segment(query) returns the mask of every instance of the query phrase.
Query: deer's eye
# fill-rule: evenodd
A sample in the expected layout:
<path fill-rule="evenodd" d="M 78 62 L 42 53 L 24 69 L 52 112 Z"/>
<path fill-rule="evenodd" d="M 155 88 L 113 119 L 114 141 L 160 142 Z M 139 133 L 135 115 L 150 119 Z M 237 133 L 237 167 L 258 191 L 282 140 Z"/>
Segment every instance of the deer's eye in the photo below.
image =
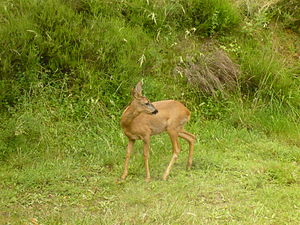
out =
<path fill-rule="evenodd" d="M 148 102 L 144 104 L 147 105 L 147 106 L 151 104 Z"/>

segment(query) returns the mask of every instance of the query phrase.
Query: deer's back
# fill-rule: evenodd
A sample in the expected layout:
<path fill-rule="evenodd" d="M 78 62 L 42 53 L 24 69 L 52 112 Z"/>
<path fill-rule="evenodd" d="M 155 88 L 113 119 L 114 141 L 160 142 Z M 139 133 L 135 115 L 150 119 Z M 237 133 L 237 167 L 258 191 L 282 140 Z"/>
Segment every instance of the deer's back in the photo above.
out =
<path fill-rule="evenodd" d="M 180 102 L 175 100 L 163 100 L 161 101 L 153 102 L 153 104 L 158 111 L 162 114 L 164 114 L 160 116 L 166 115 L 171 116 L 178 116 L 185 117 L 190 115 L 190 113 L 188 109 Z"/>

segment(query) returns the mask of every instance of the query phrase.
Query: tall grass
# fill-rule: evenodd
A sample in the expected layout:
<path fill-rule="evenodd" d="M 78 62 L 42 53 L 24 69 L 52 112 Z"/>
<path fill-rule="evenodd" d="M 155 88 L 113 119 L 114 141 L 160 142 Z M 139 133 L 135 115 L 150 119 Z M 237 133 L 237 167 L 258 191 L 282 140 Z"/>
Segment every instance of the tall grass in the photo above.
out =
<path fill-rule="evenodd" d="M 185 79 L 173 79 L 174 69 L 184 54 L 194 54 L 198 49 L 193 49 L 186 53 L 184 47 L 175 47 L 189 38 L 190 43 L 197 41 L 201 43 L 201 37 L 214 37 L 222 41 L 228 38 L 223 47 L 233 53 L 236 60 L 241 67 L 240 88 L 238 96 L 251 96 L 276 105 L 285 105 L 297 113 L 300 95 L 297 87 L 299 83 L 294 74 L 294 68 L 288 68 L 277 54 L 265 32 L 256 36 L 255 31 L 244 25 L 242 31 L 225 36 L 238 26 L 241 18 L 238 8 L 228 1 L 142 1 L 110 1 L 86 0 L 70 1 L 49 0 L 45 1 L 1 1 L 0 60 L 1 110 L 11 116 L 26 109 L 27 105 L 35 104 L 39 101 L 45 102 L 45 108 L 53 108 L 54 113 L 65 113 L 65 117 L 75 121 L 94 116 L 97 110 L 101 111 L 101 115 L 108 115 L 108 118 L 117 118 L 124 107 L 130 99 L 129 91 L 136 81 L 144 77 L 149 84 L 145 91 L 151 99 L 177 98 L 182 100 L 195 111 L 200 111 L 208 118 L 218 118 L 226 112 L 227 104 L 219 104 L 187 86 Z M 32 130 L 35 134 L 28 135 L 28 141 L 23 140 L 24 145 L 39 133 Z M 230 43 L 234 39 L 235 46 Z M 220 102 L 228 101 L 220 98 Z"/>
<path fill-rule="evenodd" d="M 12 110 L 19 104 L 23 104 L 24 96 L 28 96 L 29 101 L 40 95 L 48 101 L 62 103 L 67 102 L 72 109 L 72 118 L 85 118 L 89 110 L 90 104 L 99 104 L 100 108 L 110 114 L 117 116 L 129 100 L 129 90 L 137 80 L 145 76 L 150 85 L 150 89 L 159 87 L 160 93 L 153 97 L 160 99 L 172 96 L 184 100 L 193 107 L 203 101 L 208 102 L 203 95 L 199 95 L 195 90 L 188 91 L 186 83 L 172 78 L 173 71 L 181 56 L 185 54 L 184 49 L 174 47 L 184 39 L 194 36 L 195 38 L 213 36 L 223 38 L 227 32 L 232 31 L 238 26 L 241 19 L 238 9 L 228 1 L 148 1 L 95 1 L 84 0 L 70 1 L 49 0 L 45 1 L 1 1 L 1 28 L 0 33 L 1 53 L 1 82 L 1 109 L 7 112 Z M 242 95 L 250 95 L 270 101 L 275 100 L 293 107 L 298 107 L 299 99 L 298 82 L 294 75 L 293 68 L 288 68 L 275 53 L 267 37 L 264 44 L 259 39 L 266 38 L 262 35 L 255 37 L 255 32 L 247 27 L 242 29 L 242 34 L 237 33 L 229 37 L 229 42 L 225 42 L 226 48 L 237 54 L 236 61 L 241 65 L 242 75 L 239 79 Z M 213 102 L 211 111 L 206 110 L 208 116 L 219 113 L 221 108 L 215 107 Z M 233 49 L 230 41 L 234 38 L 239 49 Z M 167 79 L 169 83 L 159 84 Z M 257 23 L 256 16 L 252 20 Z"/>
<path fill-rule="evenodd" d="M 272 45 L 266 44 L 261 44 L 257 46 L 253 46 L 252 43 L 244 43 L 241 53 L 240 60 L 241 67 L 244 72 L 243 76 L 241 79 L 242 91 L 255 93 L 256 97 L 261 97 L 257 95 L 262 95 L 262 98 L 269 98 L 271 101 L 274 97 L 278 100 L 282 100 L 288 104 L 298 107 L 299 99 L 299 92 L 297 88 L 299 80 L 294 77 L 293 70 L 285 65 L 283 60 L 275 54 Z"/>
<path fill-rule="evenodd" d="M 1 97 L 2 107 L 14 105 L 22 94 L 32 88 L 32 82 L 59 87 L 63 84 L 67 86 L 68 94 L 75 96 L 86 95 L 99 98 L 106 106 L 110 105 L 110 95 L 118 95 L 115 100 L 124 105 L 125 101 L 121 96 L 127 96 L 123 88 L 133 85 L 130 78 L 136 81 L 144 74 L 161 73 L 169 62 L 165 60 L 169 53 L 162 50 L 169 46 L 175 44 L 177 35 L 183 34 L 194 27 L 200 35 L 207 35 L 228 29 L 237 24 L 237 13 L 232 10 L 229 3 L 224 4 L 219 1 L 212 2 L 208 1 L 172 2 L 133 1 L 113 2 L 108 0 L 104 1 L 70 1 L 49 0 L 45 1 L 3 1 L 1 5 L 1 29 L 0 33 L 1 47 Z"/>
<path fill-rule="evenodd" d="M 283 14 L 273 8 L 260 11 L 260 1 L 234 1 L 250 4 L 247 11 L 232 1 L 208 0 L 143 1 L 133 0 L 120 1 L 108 0 L 12 0 L 0 0 L 0 7 L 0 223 L 7 224 L 66 224 L 172 224 L 176 223 L 207 224 L 254 224 L 283 223 L 298 224 L 299 220 L 299 104 L 299 62 L 292 56 L 283 61 L 284 54 L 299 52 L 298 46 L 285 44 L 284 51 L 272 43 L 272 33 L 279 31 L 286 38 L 287 16 L 297 17 L 283 1 L 279 1 Z M 146 184 L 142 181 L 144 174 L 142 144 L 137 144 L 130 163 L 130 173 L 127 183 L 115 183 L 122 170 L 127 141 L 119 127 L 120 115 L 130 100 L 130 90 L 140 78 L 144 80 L 144 93 L 150 100 L 177 99 L 186 104 L 192 114 L 188 129 L 197 135 L 193 168 L 191 172 L 185 172 L 182 165 L 186 162 L 187 143 L 182 143 L 182 152 L 168 182 L 161 182 L 159 178 L 171 157 L 170 144 L 167 135 L 152 137 L 150 164 L 153 182 Z M 187 74 L 174 72 L 177 65 L 191 65 L 190 76 L 199 62 L 195 56 L 210 55 L 210 50 L 203 51 L 208 43 L 213 43 L 213 50 L 219 50 L 240 67 L 233 90 L 225 94 L 215 91 L 215 95 L 205 94 L 188 81 Z M 222 67 L 216 67 L 220 80 L 224 80 L 218 68 L 227 67 L 219 60 Z M 205 85 L 205 72 L 199 78 Z M 281 25 L 274 30 L 271 24 Z M 298 36 L 288 33 L 297 41 Z"/>

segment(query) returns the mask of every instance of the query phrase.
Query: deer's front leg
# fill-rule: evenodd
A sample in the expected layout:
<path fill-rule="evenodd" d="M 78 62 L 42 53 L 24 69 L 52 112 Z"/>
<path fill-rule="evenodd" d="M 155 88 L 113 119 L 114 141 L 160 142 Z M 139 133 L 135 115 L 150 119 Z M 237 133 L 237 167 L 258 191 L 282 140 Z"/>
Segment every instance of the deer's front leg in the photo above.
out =
<path fill-rule="evenodd" d="M 150 137 L 147 137 L 143 139 L 144 145 L 144 161 L 146 173 L 146 178 L 145 178 L 147 182 L 150 181 L 150 176 L 149 161 L 148 163 L 149 158 L 150 142 Z"/>
<path fill-rule="evenodd" d="M 121 175 L 121 179 L 125 180 L 128 174 L 128 165 L 130 157 L 131 152 L 133 148 L 133 146 L 135 142 L 135 140 L 130 140 L 130 138 L 128 143 L 127 150 L 125 161 L 124 170 L 122 177 Z"/>

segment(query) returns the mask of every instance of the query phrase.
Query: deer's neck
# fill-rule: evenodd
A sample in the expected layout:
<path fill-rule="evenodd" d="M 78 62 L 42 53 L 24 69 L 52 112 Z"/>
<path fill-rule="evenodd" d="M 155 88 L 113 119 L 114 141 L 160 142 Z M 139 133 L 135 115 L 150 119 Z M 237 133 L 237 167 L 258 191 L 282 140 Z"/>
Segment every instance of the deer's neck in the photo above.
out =
<path fill-rule="evenodd" d="M 141 113 L 134 109 L 135 108 L 131 105 L 129 105 L 124 111 L 121 118 L 121 124 L 123 127 L 127 127 L 128 126 L 132 123 L 133 119 L 137 117 L 137 116 Z"/>

